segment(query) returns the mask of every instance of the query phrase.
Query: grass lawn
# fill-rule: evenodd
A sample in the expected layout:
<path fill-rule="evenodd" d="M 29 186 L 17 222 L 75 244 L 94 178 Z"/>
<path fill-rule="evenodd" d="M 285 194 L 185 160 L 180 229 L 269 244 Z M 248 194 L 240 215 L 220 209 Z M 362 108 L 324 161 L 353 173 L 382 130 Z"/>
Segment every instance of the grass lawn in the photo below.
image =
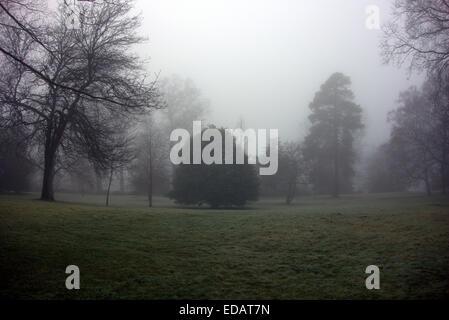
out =
<path fill-rule="evenodd" d="M 302 197 L 292 206 L 285 206 L 281 199 L 265 199 L 253 204 L 247 210 L 217 210 L 186 208 L 177 208 L 170 201 L 160 198 L 156 199 L 156 208 L 148 209 L 144 197 L 122 196 L 113 195 L 112 200 L 113 207 L 103 208 L 104 198 L 92 195 L 82 196 L 60 194 L 56 197 L 62 202 L 46 203 L 34 199 L 37 195 L 17 196 L 0 196 L 0 297 L 27 299 L 316 299 L 396 299 L 449 298 L 449 198 L 399 194 L 384 194 L 365 196 L 345 196 L 339 199 L 324 197 Z M 373 264 L 381 267 L 380 290 L 369 291 L 365 287 L 365 267 Z M 65 267 L 74 264 L 81 269 L 81 289 L 69 291 L 65 287 Z"/>

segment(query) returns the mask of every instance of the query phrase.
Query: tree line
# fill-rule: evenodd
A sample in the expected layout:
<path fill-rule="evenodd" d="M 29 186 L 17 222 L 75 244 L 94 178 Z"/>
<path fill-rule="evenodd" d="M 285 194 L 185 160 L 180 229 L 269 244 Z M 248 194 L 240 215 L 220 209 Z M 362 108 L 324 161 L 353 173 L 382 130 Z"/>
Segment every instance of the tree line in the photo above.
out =
<path fill-rule="evenodd" d="M 363 190 L 367 192 L 393 192 L 424 188 L 429 196 L 435 191 L 447 194 L 449 183 L 449 17 L 449 4 L 446 0 L 430 1 L 395 0 L 393 4 L 393 18 L 383 28 L 383 38 L 380 46 L 384 63 L 407 67 L 409 72 L 423 73 L 427 78 L 420 88 L 413 86 L 399 94 L 397 108 L 389 113 L 388 118 L 392 128 L 389 140 L 372 152 L 364 168 Z M 312 125 L 309 134 L 303 141 L 285 143 L 281 151 L 281 163 L 279 176 L 268 178 L 270 186 L 280 187 L 285 195 L 287 204 L 291 202 L 298 186 L 305 192 L 312 191 L 338 196 L 339 192 L 351 192 L 353 187 L 354 165 L 356 154 L 353 143 L 363 128 L 360 118 L 360 109 L 348 100 L 347 108 L 352 112 L 351 116 L 344 112 L 338 98 L 330 102 L 324 88 L 331 88 L 325 83 L 310 106 L 312 113 L 309 119 Z M 343 124 L 342 132 L 337 129 L 339 122 Z M 347 121 L 343 121 L 342 114 L 347 116 Z M 332 83 L 333 75 L 326 83 Z M 309 188 L 300 187 L 305 185 Z"/>
<path fill-rule="evenodd" d="M 68 186 L 82 193 L 95 192 L 106 194 L 105 203 L 109 204 L 112 185 L 117 183 L 120 191 L 146 194 L 151 207 L 154 194 L 169 195 L 180 204 L 242 205 L 257 198 L 259 194 L 283 196 L 288 205 L 301 193 L 328 194 L 335 197 L 355 191 L 354 182 L 359 152 L 357 146 L 363 132 L 362 110 L 351 89 L 351 78 L 340 72 L 333 73 L 319 88 L 309 106 L 310 132 L 301 140 L 281 141 L 279 148 L 279 169 L 277 175 L 258 177 L 253 166 L 244 166 L 241 172 L 230 168 L 229 172 L 202 165 L 189 169 L 184 166 L 173 166 L 169 159 L 169 133 L 176 128 L 190 128 L 193 120 L 203 120 L 208 115 L 209 103 L 191 80 L 175 76 L 159 79 L 158 75 L 151 76 L 144 61 L 133 53 L 133 48 L 146 40 L 136 33 L 142 18 L 134 13 L 132 1 L 106 0 L 100 3 L 80 2 L 76 5 L 78 24 L 73 27 L 73 10 L 62 2 L 52 17 L 45 8 L 45 1 L 10 0 L 0 2 L 0 124 L 0 191 L 23 191 L 29 188 L 31 177 L 39 173 L 42 200 L 54 200 L 55 188 L 62 190 Z M 398 107 L 387 116 L 392 127 L 390 139 L 373 152 L 365 164 L 363 190 L 369 192 L 405 191 L 413 187 L 423 187 L 429 195 L 436 190 L 446 195 L 449 181 L 449 74 L 448 70 L 449 52 L 449 6 L 445 0 L 431 2 L 404 0 L 394 2 L 394 20 L 384 26 L 384 36 L 381 46 L 384 62 L 408 66 L 410 72 L 425 72 L 427 79 L 421 87 L 412 87 L 399 94 Z M 193 192 L 191 185 L 203 185 L 200 192 Z"/>

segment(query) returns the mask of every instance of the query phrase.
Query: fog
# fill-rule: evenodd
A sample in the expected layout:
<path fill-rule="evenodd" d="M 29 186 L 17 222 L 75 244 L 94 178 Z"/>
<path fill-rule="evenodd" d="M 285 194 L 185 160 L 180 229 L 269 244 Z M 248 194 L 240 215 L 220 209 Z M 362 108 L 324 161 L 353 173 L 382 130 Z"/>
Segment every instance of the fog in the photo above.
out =
<path fill-rule="evenodd" d="M 157 303 L 163 314 L 180 316 L 269 315 L 277 319 L 290 312 L 282 300 L 287 300 L 292 312 L 298 312 L 292 300 L 377 300 L 444 299 L 448 297 L 449 109 L 449 1 L 443 0 L 0 0 L 0 250 L 1 264 L 0 299 L 42 299 L 99 299 L 174 300 L 173 305 Z M 245 305 L 243 301 L 260 299 L 268 303 Z"/>
<path fill-rule="evenodd" d="M 150 59 L 149 70 L 160 73 L 161 78 L 175 73 L 192 79 L 211 103 L 211 112 L 206 120 L 219 126 L 234 127 L 243 119 L 246 127 L 257 128 L 278 128 L 282 139 L 296 139 L 306 135 L 308 126 L 309 104 L 322 83 L 334 72 L 341 72 L 351 77 L 356 102 L 363 107 L 365 126 L 363 145 L 370 148 L 385 141 L 389 134 L 389 126 L 386 120 L 388 112 L 394 109 L 398 93 L 413 84 L 420 84 L 420 76 L 390 65 L 383 65 L 379 47 L 381 31 L 368 29 L 365 24 L 368 14 L 364 11 L 368 5 L 377 5 L 380 9 L 381 24 L 389 18 L 391 2 L 387 1 L 334 0 L 306 1 L 210 1 L 204 0 L 186 1 L 178 0 L 156 1 L 141 0 L 136 4 L 143 16 L 142 33 L 150 39 L 139 52 Z"/>

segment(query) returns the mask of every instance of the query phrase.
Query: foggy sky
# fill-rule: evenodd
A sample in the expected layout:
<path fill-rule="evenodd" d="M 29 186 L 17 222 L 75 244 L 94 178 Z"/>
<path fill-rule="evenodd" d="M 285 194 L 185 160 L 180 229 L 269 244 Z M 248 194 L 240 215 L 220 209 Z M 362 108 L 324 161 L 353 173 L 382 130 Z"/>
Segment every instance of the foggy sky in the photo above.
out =
<path fill-rule="evenodd" d="M 334 72 L 341 72 L 350 76 L 356 100 L 363 108 L 365 126 L 363 145 L 365 152 L 386 141 L 389 134 L 389 126 L 386 120 L 388 111 L 394 110 L 399 92 L 422 82 L 420 75 L 409 75 L 406 69 L 382 64 L 379 46 L 382 31 L 366 29 L 365 24 L 367 16 L 365 10 L 367 5 L 377 5 L 380 9 L 381 24 L 388 21 L 392 2 L 386 0 L 137 0 L 137 10 L 142 13 L 143 23 L 140 33 L 149 39 L 137 49 L 141 56 L 150 59 L 147 70 L 153 74 L 160 73 L 161 78 L 175 74 L 192 79 L 205 97 L 211 101 L 211 111 L 205 122 L 234 129 L 243 118 L 246 128 L 268 128 L 279 129 L 281 140 L 297 140 L 307 134 L 308 126 L 309 104 L 322 83 Z M 50 6 L 54 6 L 56 0 L 49 0 Z"/>
<path fill-rule="evenodd" d="M 366 5 L 376 5 L 380 7 L 381 23 L 387 20 L 391 5 L 390 1 L 332 0 L 263 1 L 259 0 L 188 0 L 138 0 L 137 6 L 144 18 L 142 33 L 150 39 L 140 52 L 151 59 L 148 70 L 161 73 L 161 77 L 169 76 L 174 73 L 191 78 L 211 102 L 211 112 L 208 118 L 209 122 L 226 127 L 235 127 L 242 117 L 246 127 L 254 128 L 278 128 L 282 139 L 295 139 L 307 133 L 309 104 L 322 83 L 334 72 L 342 72 L 351 77 L 356 100 L 363 107 L 366 126 L 364 144 L 368 146 L 379 144 L 388 138 L 389 130 L 386 121 L 387 112 L 394 108 L 399 91 L 405 89 L 413 83 L 418 83 L 419 76 L 412 76 L 411 80 L 407 80 L 407 72 L 392 66 L 382 65 L 379 47 L 381 32 L 365 28 Z"/>

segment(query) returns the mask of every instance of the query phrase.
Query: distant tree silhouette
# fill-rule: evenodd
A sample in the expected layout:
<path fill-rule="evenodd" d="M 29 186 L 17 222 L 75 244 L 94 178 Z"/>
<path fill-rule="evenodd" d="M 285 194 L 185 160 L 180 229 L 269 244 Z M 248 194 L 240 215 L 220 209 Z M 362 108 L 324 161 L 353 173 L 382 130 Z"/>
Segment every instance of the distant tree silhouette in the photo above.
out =
<path fill-rule="evenodd" d="M 304 150 L 306 159 L 311 162 L 310 178 L 316 192 L 323 193 L 330 193 L 336 198 L 342 191 L 347 192 L 352 191 L 352 178 L 354 174 L 353 166 L 355 161 L 355 153 L 353 145 L 355 134 L 363 128 L 361 117 L 362 111 L 361 107 L 353 102 L 354 96 L 349 87 L 351 83 L 350 78 L 340 73 L 334 73 L 321 87 L 320 91 L 316 93 L 315 97 L 310 106 L 312 113 L 309 117 L 312 124 L 309 135 L 306 137 Z"/>

